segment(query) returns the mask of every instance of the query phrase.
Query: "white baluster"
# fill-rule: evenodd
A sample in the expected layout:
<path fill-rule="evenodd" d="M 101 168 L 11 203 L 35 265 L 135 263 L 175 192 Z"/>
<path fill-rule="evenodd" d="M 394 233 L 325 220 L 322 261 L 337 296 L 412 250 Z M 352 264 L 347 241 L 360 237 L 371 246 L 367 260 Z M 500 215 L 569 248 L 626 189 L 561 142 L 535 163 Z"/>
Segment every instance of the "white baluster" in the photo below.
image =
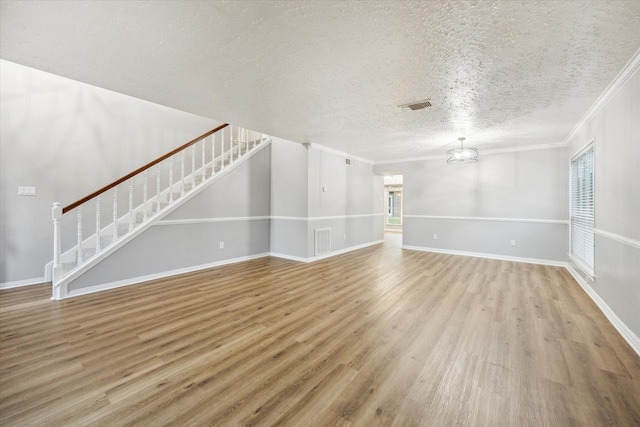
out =
<path fill-rule="evenodd" d="M 196 165 L 195 156 L 196 149 L 195 144 L 191 147 L 191 168 L 192 168 L 191 172 L 192 180 L 191 178 L 192 184 L 192 189 L 195 188 L 196 184 L 195 175 L 196 175 L 195 170 L 195 163 Z"/>
<path fill-rule="evenodd" d="M 78 207 L 77 220 L 77 266 L 81 265 L 83 261 L 82 236 L 82 206 Z"/>
<path fill-rule="evenodd" d="M 238 147 L 237 152 L 238 150 L 237 160 L 239 160 L 241 156 L 242 152 L 243 138 L 243 128 L 238 128 Z"/>
<path fill-rule="evenodd" d="M 212 163 L 211 161 L 212 167 L 212 176 L 215 175 L 215 135 L 217 134 L 213 134 L 212 137 L 212 144 L 211 148 L 212 156 Z"/>
<path fill-rule="evenodd" d="M 101 251 L 101 242 L 100 238 L 101 226 L 101 197 L 99 194 L 96 198 L 96 251 L 96 255 L 100 253 Z"/>
<path fill-rule="evenodd" d="M 156 200 L 157 206 L 156 213 L 160 211 L 160 205 L 161 185 L 161 179 L 160 177 L 161 173 L 160 164 L 156 165 Z"/>
<path fill-rule="evenodd" d="M 224 164 L 224 156 L 225 152 L 224 147 L 225 143 L 224 132 L 224 128 L 221 133 L 221 170 L 224 169 L 225 165 Z"/>
<path fill-rule="evenodd" d="M 185 161 L 185 150 L 182 151 L 181 160 L 181 196 L 183 196 L 185 191 L 184 184 Z"/>
<path fill-rule="evenodd" d="M 129 232 L 133 231 L 134 225 L 133 204 L 133 179 L 132 177 L 129 181 Z"/>
<path fill-rule="evenodd" d="M 54 253 L 53 260 L 52 281 L 56 289 L 54 289 L 54 299 L 58 299 L 60 297 L 59 292 L 59 286 L 57 284 L 62 277 L 63 271 L 61 261 L 61 230 L 60 221 L 62 217 L 62 209 L 61 204 L 56 202 L 53 206 L 52 213 L 52 217 L 54 225 Z"/>
<path fill-rule="evenodd" d="M 234 162 L 233 157 L 233 126 L 229 126 L 229 145 L 231 146 L 229 150 L 229 156 L 232 158 L 229 160 L 229 164 L 231 164 Z"/>
<path fill-rule="evenodd" d="M 169 160 L 169 202 L 172 203 L 173 201 L 173 170 L 174 160 L 173 155 Z"/>
<path fill-rule="evenodd" d="M 114 244 L 117 241 L 118 237 L 118 223 L 117 225 L 118 217 L 118 190 L 117 185 L 115 188 L 114 186 L 113 197 L 113 240 Z"/>
<path fill-rule="evenodd" d="M 203 183 L 206 177 L 205 158 L 205 152 L 206 140 L 201 141 L 201 169 L 202 181 Z"/>
<path fill-rule="evenodd" d="M 148 214 L 147 210 L 148 190 L 148 169 L 144 171 L 143 176 L 143 221 L 147 222 Z"/>

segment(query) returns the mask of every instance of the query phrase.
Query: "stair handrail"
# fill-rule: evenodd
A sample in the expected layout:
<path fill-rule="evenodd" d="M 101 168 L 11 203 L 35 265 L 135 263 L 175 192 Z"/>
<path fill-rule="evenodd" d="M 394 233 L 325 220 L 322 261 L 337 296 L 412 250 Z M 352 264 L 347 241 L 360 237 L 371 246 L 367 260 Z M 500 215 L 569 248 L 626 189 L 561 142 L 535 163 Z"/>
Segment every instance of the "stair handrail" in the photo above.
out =
<path fill-rule="evenodd" d="M 217 127 L 188 142 L 164 155 L 158 158 L 122 177 L 108 185 L 62 208 L 62 214 L 63 214 L 81 205 L 103 193 L 132 178 L 137 175 L 180 152 L 192 145 L 229 126 L 228 122 Z"/>

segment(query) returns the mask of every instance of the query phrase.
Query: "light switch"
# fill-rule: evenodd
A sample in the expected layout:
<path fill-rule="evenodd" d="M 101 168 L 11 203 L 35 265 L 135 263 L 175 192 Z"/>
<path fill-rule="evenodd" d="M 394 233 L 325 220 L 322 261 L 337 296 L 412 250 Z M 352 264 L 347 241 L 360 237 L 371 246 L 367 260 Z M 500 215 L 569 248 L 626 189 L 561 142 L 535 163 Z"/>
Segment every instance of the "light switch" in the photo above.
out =
<path fill-rule="evenodd" d="M 36 194 L 36 187 L 24 187 L 20 186 L 18 189 L 18 195 L 25 196 L 35 196 Z"/>

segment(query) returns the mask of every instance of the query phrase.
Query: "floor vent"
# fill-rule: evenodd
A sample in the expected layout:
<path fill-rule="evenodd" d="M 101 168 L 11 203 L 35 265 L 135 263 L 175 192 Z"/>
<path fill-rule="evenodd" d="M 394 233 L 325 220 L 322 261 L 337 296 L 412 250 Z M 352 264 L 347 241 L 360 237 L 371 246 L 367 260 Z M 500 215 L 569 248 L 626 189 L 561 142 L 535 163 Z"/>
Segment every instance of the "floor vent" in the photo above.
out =
<path fill-rule="evenodd" d="M 331 252 L 331 228 L 319 228 L 315 230 L 315 256 L 325 254 Z"/>

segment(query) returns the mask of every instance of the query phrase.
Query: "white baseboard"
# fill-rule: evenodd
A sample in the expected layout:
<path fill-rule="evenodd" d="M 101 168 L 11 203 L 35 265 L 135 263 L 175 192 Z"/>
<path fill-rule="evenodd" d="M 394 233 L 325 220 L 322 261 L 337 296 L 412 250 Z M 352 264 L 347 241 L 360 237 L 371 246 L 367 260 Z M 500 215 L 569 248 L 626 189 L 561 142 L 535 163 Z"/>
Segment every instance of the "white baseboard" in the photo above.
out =
<path fill-rule="evenodd" d="M 640 340 L 614 312 L 589 284 L 577 273 L 569 263 L 551 260 L 535 259 L 469 252 L 403 245 L 402 249 L 467 256 L 510 261 L 562 267 L 566 268 L 576 281 L 594 302 L 609 321 L 636 353 L 640 356 Z"/>
<path fill-rule="evenodd" d="M 15 281 L 0 283 L 0 290 L 34 285 L 46 283 L 47 281 L 44 276 L 43 277 L 35 278 Z"/>
<path fill-rule="evenodd" d="M 161 279 L 173 276 L 197 271 L 216 267 L 230 264 L 242 262 L 264 257 L 269 256 L 269 253 L 258 254 L 235 258 L 183 268 L 127 279 L 93 286 L 70 291 L 66 297 L 67 298 L 94 293 L 102 291 L 136 284 L 153 280 Z"/>
<path fill-rule="evenodd" d="M 640 356 L 640 338 L 631 331 L 627 326 L 613 311 L 591 286 L 590 286 L 570 264 L 566 264 L 566 268 L 576 281 L 594 302 L 609 321 L 636 353 Z"/>
<path fill-rule="evenodd" d="M 456 255 L 475 257 L 516 262 L 562 267 L 566 267 L 566 262 L 551 260 L 539 259 L 519 257 L 472 252 L 434 248 L 422 247 L 416 246 L 404 245 L 401 247 L 404 249 L 428 252 Z"/>
<path fill-rule="evenodd" d="M 306 262 L 304 263 L 310 262 L 308 258 L 290 255 L 283 254 L 275 252 L 269 252 L 269 256 L 300 262 Z"/>
<path fill-rule="evenodd" d="M 338 255 L 361 249 L 374 245 L 379 244 L 384 242 L 384 240 L 378 240 L 346 248 L 328 253 L 320 256 L 308 257 L 301 257 L 289 255 L 282 254 L 274 252 L 270 252 L 269 255 L 274 257 L 286 259 L 295 261 L 308 263 L 332 257 Z"/>

